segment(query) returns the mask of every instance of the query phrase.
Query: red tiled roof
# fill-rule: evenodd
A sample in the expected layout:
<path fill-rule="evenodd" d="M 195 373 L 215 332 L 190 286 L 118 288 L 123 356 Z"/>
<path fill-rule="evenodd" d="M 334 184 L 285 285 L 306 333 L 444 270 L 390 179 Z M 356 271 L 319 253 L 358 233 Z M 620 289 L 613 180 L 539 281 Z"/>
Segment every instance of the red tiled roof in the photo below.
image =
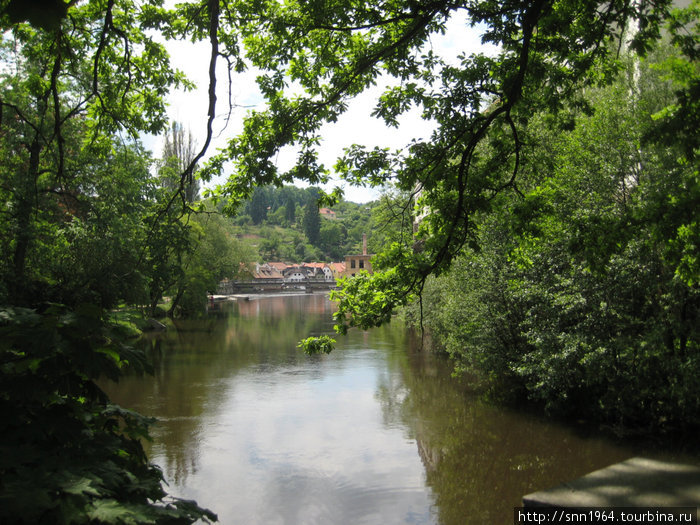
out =
<path fill-rule="evenodd" d="M 286 269 L 292 265 L 282 262 L 269 262 L 266 264 L 280 272 Z"/>
<path fill-rule="evenodd" d="M 329 265 L 332 271 L 336 272 L 341 273 L 345 272 L 346 268 L 346 266 L 344 262 L 333 262 L 329 264 Z"/>
<path fill-rule="evenodd" d="M 314 268 L 318 268 L 321 269 L 328 265 L 326 264 L 328 263 L 308 262 L 307 263 L 303 263 L 303 266 Z"/>

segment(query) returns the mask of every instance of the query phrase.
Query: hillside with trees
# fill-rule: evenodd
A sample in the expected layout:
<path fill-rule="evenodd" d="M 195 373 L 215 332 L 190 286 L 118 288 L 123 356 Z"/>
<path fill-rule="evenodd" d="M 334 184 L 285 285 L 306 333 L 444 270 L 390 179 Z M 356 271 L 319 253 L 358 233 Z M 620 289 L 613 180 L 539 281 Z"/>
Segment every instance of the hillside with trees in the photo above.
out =
<path fill-rule="evenodd" d="M 382 221 L 379 215 L 386 197 L 376 201 L 360 204 L 341 199 L 330 208 L 320 207 L 318 200 L 322 190 L 314 187 L 302 189 L 292 186 L 256 188 L 250 200 L 242 204 L 235 215 L 230 220 L 231 234 L 257 252 L 256 261 L 320 262 L 343 261 L 346 254 L 360 253 L 362 248 L 362 234 L 368 234 L 368 244 L 371 254 L 381 249 L 387 232 L 392 226 Z M 319 210 L 331 210 L 328 215 L 321 214 Z"/>

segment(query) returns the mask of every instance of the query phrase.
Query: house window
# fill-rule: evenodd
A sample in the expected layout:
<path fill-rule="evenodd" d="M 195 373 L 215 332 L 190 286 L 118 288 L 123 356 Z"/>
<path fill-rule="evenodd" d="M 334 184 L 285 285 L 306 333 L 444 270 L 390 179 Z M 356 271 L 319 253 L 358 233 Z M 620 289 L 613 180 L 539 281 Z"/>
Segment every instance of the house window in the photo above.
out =
<path fill-rule="evenodd" d="M 359 268 L 362 269 L 364 268 L 364 260 L 360 260 L 359 263 Z"/>
<path fill-rule="evenodd" d="M 353 258 L 351 261 L 351 267 L 353 270 L 356 266 L 356 262 Z"/>

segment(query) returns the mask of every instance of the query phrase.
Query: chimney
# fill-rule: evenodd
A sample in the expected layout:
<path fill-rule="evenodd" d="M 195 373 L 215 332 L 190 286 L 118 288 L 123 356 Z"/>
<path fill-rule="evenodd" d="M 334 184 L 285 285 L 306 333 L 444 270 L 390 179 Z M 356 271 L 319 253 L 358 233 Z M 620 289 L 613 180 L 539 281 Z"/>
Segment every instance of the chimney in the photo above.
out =
<path fill-rule="evenodd" d="M 367 238 L 365 233 L 363 233 L 362 240 L 363 245 L 362 248 L 362 255 L 367 255 Z"/>

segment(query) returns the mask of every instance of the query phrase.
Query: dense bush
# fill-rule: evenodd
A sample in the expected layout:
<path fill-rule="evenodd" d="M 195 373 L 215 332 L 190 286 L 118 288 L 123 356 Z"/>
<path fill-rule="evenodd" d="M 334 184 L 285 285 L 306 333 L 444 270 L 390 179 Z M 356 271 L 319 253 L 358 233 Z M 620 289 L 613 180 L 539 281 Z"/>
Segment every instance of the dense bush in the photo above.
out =
<path fill-rule="evenodd" d="M 0 308 L 0 412 L 4 415 L 0 421 L 0 523 L 190 523 L 200 518 L 216 519 L 215 515 L 196 506 L 193 502 L 166 497 L 161 470 L 147 460 L 141 442 L 146 437 L 150 420 L 112 404 L 94 382 L 99 377 L 118 378 L 124 365 L 142 371 L 146 368 L 144 354 L 117 342 L 123 338 L 118 325 L 110 323 L 98 307 L 83 305 L 73 308 L 57 305 L 46 305 L 40 309 Z"/>
<path fill-rule="evenodd" d="M 678 149 L 651 139 L 658 122 L 652 117 L 673 102 L 673 92 L 658 66 L 644 64 L 643 83 L 634 74 L 620 79 L 614 86 L 587 94 L 593 113 L 575 115 L 575 126 L 558 126 L 563 120 L 536 118 L 528 136 L 527 178 L 521 182 L 522 196 L 513 195 L 493 203 L 492 213 L 479 219 L 479 250 L 468 249 L 447 274 L 428 282 L 423 300 L 426 326 L 461 368 L 478 371 L 496 395 L 541 403 L 548 412 L 599 421 L 621 432 L 700 426 L 700 332 L 700 294 L 696 254 L 699 237 L 697 218 L 700 200 L 697 169 Z"/>

